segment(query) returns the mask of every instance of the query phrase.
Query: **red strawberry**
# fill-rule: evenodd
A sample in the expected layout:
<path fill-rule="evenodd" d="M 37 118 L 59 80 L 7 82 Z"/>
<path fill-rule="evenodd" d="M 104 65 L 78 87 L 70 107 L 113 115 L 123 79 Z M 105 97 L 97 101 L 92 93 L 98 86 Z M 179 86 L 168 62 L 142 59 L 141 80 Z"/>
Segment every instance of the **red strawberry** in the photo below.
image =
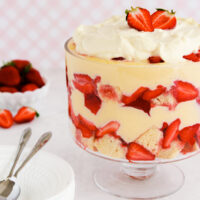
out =
<path fill-rule="evenodd" d="M 120 61 L 125 60 L 125 58 L 123 57 L 115 57 L 111 59 L 113 60 Z"/>
<path fill-rule="evenodd" d="M 96 136 L 98 138 L 102 137 L 107 134 L 109 134 L 116 133 L 120 126 L 119 122 L 115 121 L 112 121 L 106 124 L 106 125 L 102 127 L 97 131 Z"/>
<path fill-rule="evenodd" d="M 178 102 L 182 102 L 191 100 L 195 99 L 198 95 L 198 89 L 194 87 L 191 83 L 180 81 L 175 81 L 175 86 L 172 86 L 172 89 L 171 89 L 174 96 Z"/>
<path fill-rule="evenodd" d="M 101 85 L 99 89 L 99 92 L 103 98 L 106 98 L 114 100 L 118 100 L 118 96 L 115 90 L 115 88 L 110 85 Z"/>
<path fill-rule="evenodd" d="M 131 102 L 136 101 L 139 97 L 143 95 L 146 90 L 147 92 L 148 88 L 146 87 L 141 87 L 138 89 L 130 96 L 123 95 L 121 100 L 122 102 L 122 103 L 126 104 L 130 104 Z"/>
<path fill-rule="evenodd" d="M 29 68 L 31 69 L 26 73 L 25 78 L 26 78 L 28 82 L 36 84 L 38 87 L 41 87 L 45 85 L 45 83 L 42 77 L 41 76 L 39 71 L 33 68 Z"/>
<path fill-rule="evenodd" d="M 192 53 L 188 55 L 183 56 L 183 58 L 184 58 L 191 61 L 195 62 L 199 62 L 200 60 L 200 49 L 198 53 Z"/>
<path fill-rule="evenodd" d="M 140 31 L 151 32 L 155 31 L 154 30 L 152 23 L 151 18 L 150 12 L 146 9 L 137 7 L 138 8 L 135 8 L 131 7 L 131 10 L 126 10 L 126 18 L 128 25 L 132 28 L 134 28 Z"/>
<path fill-rule="evenodd" d="M 69 84 L 68 71 L 67 64 L 66 67 L 66 83 L 68 89 Z"/>
<path fill-rule="evenodd" d="M 164 62 L 160 56 L 152 56 L 148 58 L 149 62 L 153 64 L 154 63 L 163 63 Z"/>
<path fill-rule="evenodd" d="M 142 160 L 153 160 L 155 159 L 155 155 L 153 154 L 145 148 L 142 146 L 134 142 L 133 142 L 128 145 L 128 150 L 126 156 L 126 157 L 129 161 Z"/>
<path fill-rule="evenodd" d="M 184 147 L 181 152 L 183 154 L 185 154 L 193 152 L 196 150 L 195 146 L 188 143 L 187 142 L 184 146 Z"/>
<path fill-rule="evenodd" d="M 97 131 L 97 127 L 91 122 L 87 120 L 83 117 L 80 115 L 78 115 L 79 123 L 77 128 L 81 130 L 83 137 L 89 138 Z"/>
<path fill-rule="evenodd" d="M 148 90 L 144 92 L 143 97 L 144 100 L 149 101 L 154 98 L 155 98 L 160 95 L 166 91 L 166 87 L 165 87 L 161 85 L 160 85 L 154 90 Z"/>
<path fill-rule="evenodd" d="M 181 122 L 180 119 L 177 119 L 171 123 L 168 127 L 165 133 L 165 135 L 163 141 L 163 148 L 169 148 L 171 144 L 172 141 L 177 137 L 179 132 L 178 131 L 179 127 Z"/>
<path fill-rule="evenodd" d="M 164 122 L 162 128 L 160 129 L 164 134 L 165 136 L 165 133 L 168 127 L 169 126 L 167 122 Z"/>
<path fill-rule="evenodd" d="M 179 133 L 179 136 L 181 140 L 182 141 L 191 145 L 194 145 L 195 141 L 195 136 L 198 131 L 200 127 L 200 124 L 194 124 L 196 125 L 186 127 L 182 129 Z"/>
<path fill-rule="evenodd" d="M 0 92 L 5 92 L 14 93 L 19 91 L 14 87 L 2 86 L 1 86 L 0 88 Z"/>
<path fill-rule="evenodd" d="M 92 78 L 87 75 L 83 74 L 74 74 L 75 81 L 74 79 L 73 82 L 73 83 L 76 89 L 77 89 L 81 92 L 85 94 L 90 94 L 95 92 L 96 88 L 96 86 Z"/>
<path fill-rule="evenodd" d="M 7 110 L 3 109 L 5 110 L 0 110 L 0 127 L 5 128 L 10 128 L 13 124 L 13 118 L 11 112 L 8 110 Z"/>
<path fill-rule="evenodd" d="M 101 100 L 96 94 L 92 93 L 93 94 L 86 94 L 84 95 L 85 99 L 85 105 L 93 114 L 97 114 L 97 113 L 101 107 L 102 100 L 101 102 Z"/>
<path fill-rule="evenodd" d="M 4 66 L 6 67 L 2 67 L 0 70 L 0 84 L 2 84 L 8 86 L 17 86 L 20 82 L 21 80 L 20 75 L 18 71 L 15 67 L 11 66 Z"/>
<path fill-rule="evenodd" d="M 39 88 L 38 87 L 37 85 L 33 83 L 30 83 L 25 85 L 21 88 L 22 93 L 23 92 L 29 91 L 33 91 Z"/>
<path fill-rule="evenodd" d="M 152 23 L 154 28 L 157 29 L 164 29 L 162 30 L 169 29 L 173 29 L 176 25 L 177 21 L 175 16 L 175 12 L 173 10 L 170 12 L 166 10 L 162 9 L 157 9 L 157 11 L 156 12 L 152 14 L 151 19 L 152 17 Z"/>
<path fill-rule="evenodd" d="M 34 116 L 39 117 L 39 114 L 33 109 L 29 107 L 25 107 L 25 106 L 21 108 L 20 108 L 14 118 L 14 121 L 17 123 L 24 123 L 32 121 L 32 120 L 36 117 Z"/>
<path fill-rule="evenodd" d="M 28 60 L 24 60 L 16 59 L 11 61 L 17 69 L 21 72 L 24 70 L 26 69 L 24 68 L 31 68 L 31 64 Z"/>

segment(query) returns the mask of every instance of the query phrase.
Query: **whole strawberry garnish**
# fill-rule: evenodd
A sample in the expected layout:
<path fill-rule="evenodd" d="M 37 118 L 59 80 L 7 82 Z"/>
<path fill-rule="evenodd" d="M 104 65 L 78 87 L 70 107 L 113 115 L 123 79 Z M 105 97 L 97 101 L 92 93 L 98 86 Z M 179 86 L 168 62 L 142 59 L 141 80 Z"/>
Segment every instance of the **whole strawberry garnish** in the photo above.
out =
<path fill-rule="evenodd" d="M 45 83 L 42 77 L 43 76 L 41 76 L 39 71 L 32 67 L 31 67 L 27 73 L 26 72 L 25 77 L 28 82 L 36 84 L 38 87 L 41 87 L 45 85 Z"/>
<path fill-rule="evenodd" d="M 154 29 L 162 29 L 164 30 L 169 29 L 173 29 L 176 25 L 177 21 L 175 16 L 175 12 L 173 10 L 170 12 L 167 10 L 161 9 L 157 9 L 157 11 L 156 12 L 152 14 L 151 19 L 152 17 L 152 22 Z"/>
<path fill-rule="evenodd" d="M 135 8 L 131 7 L 131 10 L 126 10 L 125 12 L 127 16 L 126 17 L 127 22 L 130 27 L 133 28 L 137 29 L 138 31 L 153 32 L 154 30 L 152 23 L 151 18 L 150 12 L 146 9 L 138 7 Z"/>
<path fill-rule="evenodd" d="M 22 93 L 23 92 L 29 91 L 33 91 L 39 88 L 38 87 L 37 85 L 33 83 L 30 83 L 25 85 L 21 88 Z"/>
<path fill-rule="evenodd" d="M 39 114 L 33 109 L 29 107 L 25 107 L 25 106 L 21 108 L 20 108 L 16 115 L 15 114 L 14 121 L 17 123 L 24 123 L 32 121 L 32 120 L 36 117 L 34 116 L 39 117 Z"/>
<path fill-rule="evenodd" d="M 0 127 L 5 128 L 10 128 L 13 124 L 13 119 L 12 115 L 10 111 L 5 109 L 3 110 L 0 109 Z"/>
<path fill-rule="evenodd" d="M 0 71 L 0 84 L 2 84 L 8 86 L 15 86 L 19 85 L 19 84 L 21 80 L 21 78 L 18 70 L 13 66 L 5 66 L 1 68 Z"/>
<path fill-rule="evenodd" d="M 153 154 L 148 150 L 141 145 L 138 144 L 134 142 L 133 142 L 128 145 L 128 150 L 126 156 L 126 157 L 129 161 L 140 160 L 153 160 L 155 159 L 155 155 Z"/>
<path fill-rule="evenodd" d="M 24 72 L 22 71 L 27 69 L 25 68 L 31 68 L 31 63 L 27 60 L 16 59 L 11 61 L 16 68 L 21 72 Z"/>

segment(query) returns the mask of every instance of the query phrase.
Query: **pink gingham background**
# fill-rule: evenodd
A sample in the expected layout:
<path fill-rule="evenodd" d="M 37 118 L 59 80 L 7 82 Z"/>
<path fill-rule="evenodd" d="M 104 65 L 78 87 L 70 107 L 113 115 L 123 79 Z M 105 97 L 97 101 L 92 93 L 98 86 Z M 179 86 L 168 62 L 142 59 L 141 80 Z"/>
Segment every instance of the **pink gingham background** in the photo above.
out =
<path fill-rule="evenodd" d="M 124 10 L 132 5 L 137 6 L 146 7 L 152 11 L 155 8 L 160 8 L 173 9 L 177 11 L 177 15 L 183 17 L 193 17 L 200 23 L 200 4 L 199 0 L 134 0 L 136 1 L 128 0 L 0 0 L 0 62 L 7 61 L 11 59 L 18 58 L 29 59 L 37 67 L 43 68 L 45 70 L 54 67 L 64 67 L 64 42 L 72 35 L 75 28 L 81 24 L 90 24 L 97 23 L 106 18 L 112 15 L 124 13 Z"/>

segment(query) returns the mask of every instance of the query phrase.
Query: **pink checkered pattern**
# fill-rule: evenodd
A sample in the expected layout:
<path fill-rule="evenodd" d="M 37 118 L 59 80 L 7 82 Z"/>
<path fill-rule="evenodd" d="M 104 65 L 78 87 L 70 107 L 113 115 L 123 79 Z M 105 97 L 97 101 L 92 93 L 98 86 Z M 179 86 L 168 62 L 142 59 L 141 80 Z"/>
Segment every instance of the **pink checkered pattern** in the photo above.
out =
<path fill-rule="evenodd" d="M 15 58 L 22 58 L 31 60 L 35 66 L 39 66 L 45 69 L 52 67 L 64 67 L 64 41 L 72 35 L 75 28 L 82 23 L 87 24 L 96 23 L 112 15 L 123 13 L 125 9 L 131 7 L 133 0 L 123 0 L 26 0 L 0 0 L 0 11 L 1 15 L 0 20 L 0 61 L 6 61 Z M 199 7 L 200 8 L 199 0 L 145 0 L 134 0 L 134 6 L 148 7 L 151 10 L 158 7 L 163 7 L 167 9 L 173 9 L 177 11 L 177 15 L 187 17 L 193 17 L 198 21 L 200 17 Z"/>

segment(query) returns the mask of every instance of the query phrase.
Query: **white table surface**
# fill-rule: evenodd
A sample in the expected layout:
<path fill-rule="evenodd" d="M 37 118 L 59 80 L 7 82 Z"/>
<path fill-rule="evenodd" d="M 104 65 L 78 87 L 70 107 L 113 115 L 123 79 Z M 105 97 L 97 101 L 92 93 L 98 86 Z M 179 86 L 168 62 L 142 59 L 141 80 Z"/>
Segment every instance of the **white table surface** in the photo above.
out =
<path fill-rule="evenodd" d="M 22 130 L 27 127 L 31 127 L 33 131 L 32 139 L 29 143 L 30 147 L 43 132 L 51 130 L 53 133 L 53 137 L 49 144 L 44 148 L 48 151 L 58 155 L 70 163 L 75 172 L 76 180 L 76 195 L 75 200 L 122 200 L 124 199 L 112 196 L 101 191 L 95 186 L 92 176 L 96 168 L 105 168 L 110 166 L 110 161 L 106 161 L 103 159 L 94 157 L 81 149 L 73 142 L 68 129 L 67 118 L 67 97 L 65 83 L 65 73 L 64 69 L 54 67 L 53 70 L 48 70 L 48 76 L 51 84 L 48 96 L 38 105 L 38 110 L 40 114 L 39 118 L 30 123 L 21 125 L 14 125 L 11 129 L 5 130 L 0 128 L 0 144 L 10 144 L 15 145 L 18 143 Z M 200 154 L 194 157 L 184 161 L 178 162 L 177 164 L 184 172 L 186 177 L 184 187 L 175 194 L 162 199 L 165 200 L 200 200 Z"/>

